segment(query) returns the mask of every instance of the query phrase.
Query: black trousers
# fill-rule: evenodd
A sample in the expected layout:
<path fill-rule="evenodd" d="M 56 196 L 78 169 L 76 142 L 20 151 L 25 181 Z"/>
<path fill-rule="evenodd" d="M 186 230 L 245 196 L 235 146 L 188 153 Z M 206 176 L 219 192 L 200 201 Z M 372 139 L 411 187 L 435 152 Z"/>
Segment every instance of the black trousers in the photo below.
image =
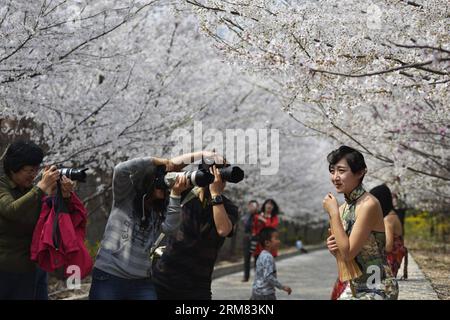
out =
<path fill-rule="evenodd" d="M 244 280 L 248 280 L 250 276 L 251 263 L 251 259 L 252 255 L 250 252 L 251 241 L 251 237 L 247 236 L 245 236 L 243 242 L 243 246 L 244 266 Z"/>

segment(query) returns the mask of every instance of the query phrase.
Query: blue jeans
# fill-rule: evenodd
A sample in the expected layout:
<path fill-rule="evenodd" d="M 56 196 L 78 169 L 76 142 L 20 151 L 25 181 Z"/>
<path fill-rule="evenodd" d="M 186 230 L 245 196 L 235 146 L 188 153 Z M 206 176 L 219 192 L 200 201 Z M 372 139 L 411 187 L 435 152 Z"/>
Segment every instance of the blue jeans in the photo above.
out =
<path fill-rule="evenodd" d="M 17 273 L 0 271 L 0 300 L 48 300 L 47 282 L 47 273 L 37 268 L 36 271 L 24 273 Z"/>
<path fill-rule="evenodd" d="M 89 300 L 156 300 L 157 298 L 155 289 L 151 279 L 127 279 L 114 276 L 94 267 L 92 274 L 92 281 L 89 296 Z"/>

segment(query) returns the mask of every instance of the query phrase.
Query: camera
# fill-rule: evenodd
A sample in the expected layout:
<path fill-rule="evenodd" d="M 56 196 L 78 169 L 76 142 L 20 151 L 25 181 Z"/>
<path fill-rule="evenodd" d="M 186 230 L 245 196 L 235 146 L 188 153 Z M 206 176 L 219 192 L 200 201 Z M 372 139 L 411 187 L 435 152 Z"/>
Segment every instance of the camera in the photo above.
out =
<path fill-rule="evenodd" d="M 215 159 L 207 158 L 202 158 L 202 162 L 199 164 L 198 169 L 208 171 L 215 165 L 219 172 L 221 176 L 222 180 L 232 183 L 238 183 L 244 179 L 244 171 L 240 167 L 226 163 L 224 158 L 222 163 L 216 163 Z"/>
<path fill-rule="evenodd" d="M 62 178 L 62 176 L 65 176 L 73 181 L 86 182 L 86 178 L 87 176 L 86 171 L 89 169 L 85 168 L 84 169 L 72 168 L 60 168 L 58 170 L 60 174 L 60 178 Z"/>
<path fill-rule="evenodd" d="M 178 176 L 186 176 L 191 186 L 205 187 L 214 182 L 214 175 L 209 172 L 210 165 L 203 164 L 200 165 L 198 170 L 179 172 L 165 172 L 165 166 L 158 166 L 155 181 L 155 188 L 159 189 L 163 189 L 172 188 Z M 220 175 L 223 180 L 232 183 L 238 183 L 244 179 L 244 171 L 240 167 L 228 165 L 219 168 Z"/>

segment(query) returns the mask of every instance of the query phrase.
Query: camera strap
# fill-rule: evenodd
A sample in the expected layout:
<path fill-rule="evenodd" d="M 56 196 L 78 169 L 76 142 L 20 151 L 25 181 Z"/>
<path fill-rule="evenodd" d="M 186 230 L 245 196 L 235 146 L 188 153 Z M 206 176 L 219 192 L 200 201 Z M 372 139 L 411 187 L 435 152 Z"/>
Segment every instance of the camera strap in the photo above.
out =
<path fill-rule="evenodd" d="M 160 233 L 160 234 L 149 251 L 149 255 L 150 259 L 151 259 L 153 255 L 159 246 L 163 239 L 164 239 L 165 235 L 164 233 Z"/>
<path fill-rule="evenodd" d="M 181 203 L 181 207 L 188 202 L 193 199 L 199 196 L 200 191 L 200 187 L 199 187 L 195 186 L 197 187 L 192 188 L 189 192 L 183 199 Z"/>
<path fill-rule="evenodd" d="M 55 214 L 53 223 L 52 238 L 54 247 L 58 250 L 60 245 L 61 239 L 61 237 L 59 225 L 59 217 L 60 213 L 68 213 L 68 209 L 66 204 L 64 201 L 62 193 L 60 181 L 58 179 L 57 184 L 57 190 L 56 195 L 54 198 L 54 206 L 53 206 Z"/>

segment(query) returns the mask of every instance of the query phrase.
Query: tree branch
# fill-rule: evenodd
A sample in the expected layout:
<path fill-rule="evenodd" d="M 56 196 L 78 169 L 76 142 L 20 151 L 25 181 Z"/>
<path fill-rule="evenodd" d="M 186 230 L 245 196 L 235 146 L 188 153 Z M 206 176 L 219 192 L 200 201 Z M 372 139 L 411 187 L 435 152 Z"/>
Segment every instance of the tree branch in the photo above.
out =
<path fill-rule="evenodd" d="M 350 74 L 330 71 L 311 68 L 310 70 L 315 72 L 328 74 L 347 77 L 353 78 L 357 78 L 366 77 L 384 74 L 390 73 L 401 70 L 405 69 L 416 68 L 427 65 L 432 64 L 433 60 L 418 63 L 414 63 L 405 65 L 380 71 L 376 71 L 368 73 L 362 74 Z M 448 59 L 443 59 L 446 60 Z"/>

